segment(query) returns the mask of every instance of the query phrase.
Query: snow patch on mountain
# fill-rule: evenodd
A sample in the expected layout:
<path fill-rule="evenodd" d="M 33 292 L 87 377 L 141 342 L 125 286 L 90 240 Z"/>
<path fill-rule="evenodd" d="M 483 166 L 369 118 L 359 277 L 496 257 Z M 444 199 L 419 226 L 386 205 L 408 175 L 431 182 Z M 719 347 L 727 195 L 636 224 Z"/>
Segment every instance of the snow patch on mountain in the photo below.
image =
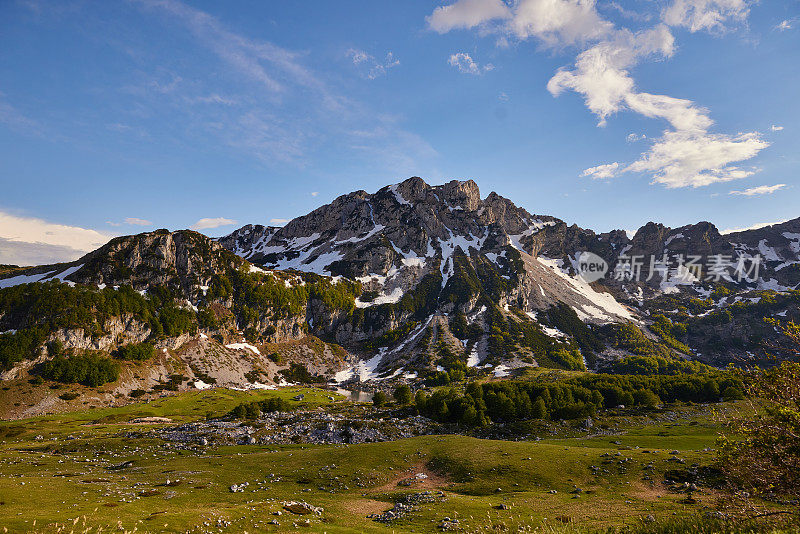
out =
<path fill-rule="evenodd" d="M 227 349 L 228 348 L 234 350 L 242 350 L 247 349 L 253 352 L 258 355 L 261 355 L 260 350 L 253 345 L 243 342 L 240 343 L 233 343 L 225 345 Z"/>
<path fill-rule="evenodd" d="M 58 280 L 71 286 L 75 286 L 74 282 L 65 279 L 82 268 L 84 264 L 80 264 L 67 268 L 60 272 L 57 270 L 42 274 L 42 273 L 27 275 L 23 274 L 8 278 L 0 279 L 0 288 L 8 288 L 23 284 L 38 282 L 44 282 L 52 280 Z"/>
<path fill-rule="evenodd" d="M 782 259 L 777 253 L 774 248 L 768 245 L 768 242 L 765 238 L 759 241 L 758 249 L 760 253 L 765 260 L 770 261 L 782 261 Z"/>
<path fill-rule="evenodd" d="M 400 184 L 393 184 L 395 185 L 389 186 L 389 190 L 394 194 L 395 198 L 399 204 L 404 205 L 412 206 L 412 204 L 405 199 L 402 195 L 397 189 Z"/>
<path fill-rule="evenodd" d="M 609 293 L 600 293 L 596 291 L 586 282 L 581 279 L 572 277 L 561 269 L 564 260 L 556 260 L 540 256 L 534 259 L 548 268 L 564 280 L 578 293 L 592 304 L 582 304 L 574 309 L 582 319 L 592 317 L 600 321 L 613 322 L 615 316 L 629 320 L 634 320 L 634 316 Z"/>
<path fill-rule="evenodd" d="M 469 249 L 473 248 L 478 251 L 480 251 L 489 234 L 488 228 L 485 229 L 485 234 L 480 237 L 473 236 L 470 232 L 469 237 L 454 234 L 452 230 L 448 228 L 450 236 L 448 240 L 444 240 L 439 239 L 439 243 L 442 253 L 442 259 L 440 268 L 443 280 L 442 287 L 445 287 L 448 280 L 453 274 L 454 268 L 452 256 L 456 249 L 460 248 L 465 254 L 469 255 Z"/>
<path fill-rule="evenodd" d="M 380 295 L 371 301 L 364 302 L 359 299 L 361 298 L 355 300 L 355 306 L 358 308 L 365 308 L 381 304 L 394 303 L 399 302 L 404 294 L 402 288 L 398 287 L 393 289 L 391 293 Z"/>
<path fill-rule="evenodd" d="M 665 241 L 664 246 L 665 248 L 669 246 L 669 245 L 673 240 L 678 239 L 684 238 L 684 237 L 683 233 L 679 233 L 668 237 Z"/>
<path fill-rule="evenodd" d="M 375 227 L 362 237 L 353 237 L 343 240 L 335 242 L 335 245 L 340 245 L 350 243 L 355 243 L 367 240 L 374 235 L 380 232 L 386 228 L 384 225 L 375 225 Z"/>

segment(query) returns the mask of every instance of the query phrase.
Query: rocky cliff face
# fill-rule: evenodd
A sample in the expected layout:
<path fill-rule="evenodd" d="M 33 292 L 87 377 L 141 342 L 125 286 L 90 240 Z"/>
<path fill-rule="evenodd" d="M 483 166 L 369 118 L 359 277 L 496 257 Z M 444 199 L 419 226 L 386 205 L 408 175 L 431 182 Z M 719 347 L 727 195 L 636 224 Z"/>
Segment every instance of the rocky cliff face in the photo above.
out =
<path fill-rule="evenodd" d="M 64 278 L 75 283 L 112 286 L 117 285 L 130 285 L 141 291 L 156 286 L 166 286 L 179 292 L 188 299 L 196 299 L 203 291 L 203 287 L 208 286 L 214 276 L 241 268 L 245 263 L 242 259 L 228 251 L 218 243 L 201 234 L 190 231 L 171 232 L 163 230 L 153 232 L 117 238 L 77 261 L 72 273 Z"/>

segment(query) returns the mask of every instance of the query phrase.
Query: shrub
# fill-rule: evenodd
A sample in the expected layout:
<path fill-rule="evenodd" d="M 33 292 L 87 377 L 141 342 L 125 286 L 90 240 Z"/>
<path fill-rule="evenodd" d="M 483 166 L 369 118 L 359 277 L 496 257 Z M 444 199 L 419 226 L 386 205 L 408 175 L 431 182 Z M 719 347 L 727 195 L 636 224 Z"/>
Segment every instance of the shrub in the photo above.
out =
<path fill-rule="evenodd" d="M 40 365 L 38 371 L 41 376 L 47 379 L 67 383 L 79 383 L 91 387 L 97 387 L 106 383 L 116 381 L 119 376 L 119 364 L 108 358 L 100 356 L 94 352 L 82 355 L 75 355 L 68 358 L 61 356 Z"/>
<path fill-rule="evenodd" d="M 634 404 L 647 408 L 651 409 L 656 407 L 661 404 L 661 401 L 657 395 L 651 391 L 646 389 L 635 390 L 632 395 Z"/>
<path fill-rule="evenodd" d="M 289 369 L 280 370 L 280 373 L 287 381 L 297 383 L 307 384 L 324 382 L 324 378 L 318 375 L 312 375 L 304 364 L 293 362 L 290 365 Z"/>
<path fill-rule="evenodd" d="M 373 397 L 373 402 L 374 406 L 378 407 L 382 406 L 387 402 L 387 398 L 386 394 L 382 391 L 376 391 Z"/>
<path fill-rule="evenodd" d="M 577 350 L 569 351 L 561 348 L 549 353 L 549 358 L 555 363 L 563 367 L 567 370 L 576 370 L 585 371 L 586 369 L 581 355 Z"/>
<path fill-rule="evenodd" d="M 248 403 L 242 403 L 236 406 L 230 413 L 233 418 L 240 419 L 248 418 L 249 419 L 257 419 L 261 413 L 268 413 L 282 411 L 287 411 L 291 408 L 286 401 L 279 397 L 275 396 L 271 396 L 262 400 Z M 207 413 L 207 420 L 213 414 Z"/>
<path fill-rule="evenodd" d="M 144 361 L 152 358 L 155 354 L 155 347 L 149 343 L 134 343 L 136 344 L 131 344 L 120 347 L 115 351 L 114 356 L 119 359 L 131 361 Z"/>
<path fill-rule="evenodd" d="M 741 389 L 735 387 L 729 386 L 722 392 L 722 396 L 723 400 L 728 401 L 743 400 L 745 396 Z"/>
<path fill-rule="evenodd" d="M 406 384 L 398 386 L 393 393 L 394 398 L 398 404 L 403 405 L 410 404 L 413 399 L 411 388 Z"/>

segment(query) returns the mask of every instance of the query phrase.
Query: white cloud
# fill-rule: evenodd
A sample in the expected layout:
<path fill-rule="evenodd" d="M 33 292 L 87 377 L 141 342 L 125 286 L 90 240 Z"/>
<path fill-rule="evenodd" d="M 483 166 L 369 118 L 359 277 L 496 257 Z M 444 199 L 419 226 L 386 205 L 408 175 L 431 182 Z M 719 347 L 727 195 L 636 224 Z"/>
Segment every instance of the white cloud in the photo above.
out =
<path fill-rule="evenodd" d="M 285 224 L 289 222 L 290 221 L 289 219 L 279 218 L 273 218 L 268 221 L 272 224 Z"/>
<path fill-rule="evenodd" d="M 642 134 L 637 134 L 632 132 L 627 135 L 626 140 L 627 142 L 632 143 L 645 139 L 646 139 L 646 135 Z"/>
<path fill-rule="evenodd" d="M 781 22 L 775 26 L 775 29 L 779 31 L 784 31 L 792 29 L 796 20 L 797 19 L 786 19 Z"/>
<path fill-rule="evenodd" d="M 771 127 L 772 132 L 773 131 L 781 131 L 785 128 L 783 126 L 773 125 Z"/>
<path fill-rule="evenodd" d="M 638 91 L 630 71 L 644 59 L 669 59 L 675 51 L 675 40 L 669 26 L 682 26 L 692 31 L 724 31 L 727 23 L 743 21 L 748 16 L 750 0 L 674 0 L 662 10 L 662 22 L 644 31 L 634 32 L 626 28 L 616 28 L 596 11 L 595 0 L 519 0 L 494 10 L 488 9 L 492 2 L 461 1 L 438 9 L 428 18 L 428 25 L 442 33 L 457 28 L 481 27 L 481 31 L 492 31 L 523 40 L 533 37 L 550 47 L 577 45 L 584 47 L 577 56 L 573 68 L 560 68 L 546 86 L 555 97 L 570 89 L 582 95 L 589 110 L 599 118 L 599 126 L 605 126 L 610 116 L 621 111 L 631 111 L 646 117 L 664 120 L 671 126 L 638 160 L 626 166 L 618 163 L 597 166 L 585 170 L 583 175 L 604 179 L 625 172 L 648 172 L 653 176 L 653 182 L 670 187 L 695 187 L 748 177 L 757 171 L 733 165 L 752 158 L 769 145 L 755 132 L 732 135 L 709 133 L 713 123 L 708 110 L 690 100 Z M 628 136 L 629 143 L 641 138 Z"/>
<path fill-rule="evenodd" d="M 650 118 L 661 118 L 666 120 L 678 131 L 706 131 L 713 123 L 706 109 L 697 107 L 692 101 L 670 97 L 665 95 L 657 95 L 646 93 L 632 93 L 625 96 L 625 102 L 629 109 Z"/>
<path fill-rule="evenodd" d="M 112 226 L 118 227 L 124 225 L 122 224 L 141 226 L 150 226 L 153 224 L 151 221 L 139 218 L 133 217 L 129 217 L 120 222 L 110 221 L 106 221 L 106 223 Z"/>
<path fill-rule="evenodd" d="M 547 89 L 556 97 L 567 89 L 571 89 L 583 95 L 588 108 L 600 118 L 600 125 L 605 125 L 607 117 L 629 104 L 649 113 L 666 112 L 667 103 L 655 101 L 658 95 L 639 96 L 634 92 L 635 84 L 628 70 L 642 58 L 652 55 L 667 57 L 673 55 L 674 39 L 666 26 L 660 25 L 652 29 L 635 34 L 626 30 L 621 30 L 611 39 L 601 42 L 578 55 L 574 70 L 561 69 L 548 81 Z"/>
<path fill-rule="evenodd" d="M 70 262 L 75 260 L 85 255 L 88 251 L 75 249 L 65 246 L 51 245 L 39 243 L 33 243 L 14 241 L 0 238 L 0 264 L 16 265 L 21 266 L 30 266 Z"/>
<path fill-rule="evenodd" d="M 86 228 L 53 223 L 37 218 L 21 217 L 0 211 L 0 263 L 24 264 L 49 263 L 71 261 L 105 244 L 113 235 Z"/>
<path fill-rule="evenodd" d="M 733 136 L 721 134 L 710 134 L 703 131 L 666 131 L 640 159 L 626 167 L 622 172 L 653 172 L 653 183 L 662 184 L 669 188 L 686 187 L 699 187 L 719 182 L 725 182 L 745 178 L 755 173 L 755 169 L 745 169 L 730 164 L 748 160 L 770 145 L 756 133 L 746 133 Z"/>
<path fill-rule="evenodd" d="M 605 179 L 614 177 L 618 174 L 619 164 L 617 161 L 610 164 L 600 165 L 584 170 L 581 175 L 583 177 L 590 177 L 593 179 Z"/>
<path fill-rule="evenodd" d="M 719 231 L 723 235 L 732 233 L 758 229 L 766 227 L 784 223 L 791 219 L 784 219 L 778 221 L 763 223 L 758 223 L 745 227 L 741 227 L 729 228 Z"/>
<path fill-rule="evenodd" d="M 312 197 L 315 197 L 319 195 L 319 194 L 320 193 L 315 191 L 310 193 Z"/>
<path fill-rule="evenodd" d="M 603 19 L 596 10 L 594 0 L 519 0 L 514 7 L 514 15 L 509 21 L 507 27 L 517 38 L 524 39 L 535 37 L 551 46 L 570 45 L 600 38 L 610 33 L 613 29 L 613 24 Z"/>
<path fill-rule="evenodd" d="M 494 69 L 494 67 L 491 63 L 481 66 L 475 62 L 469 54 L 461 52 L 450 55 L 448 62 L 450 65 L 456 68 L 461 72 L 466 74 L 479 75 Z"/>
<path fill-rule="evenodd" d="M 347 53 L 348 56 L 351 57 L 353 64 L 357 65 L 363 63 L 372 59 L 372 56 L 363 51 L 354 49 L 350 49 Z"/>
<path fill-rule="evenodd" d="M 370 79 L 375 79 L 386 74 L 388 70 L 399 65 L 400 62 L 391 51 L 387 52 L 384 60 L 380 61 L 373 56 L 361 50 L 355 49 L 349 49 L 346 56 L 350 57 L 354 65 L 363 65 L 367 67 L 366 77 Z"/>
<path fill-rule="evenodd" d="M 224 226 L 233 225 L 238 221 L 230 219 L 221 217 L 215 218 L 202 218 L 190 227 L 191 230 L 195 230 L 197 231 L 207 229 L 212 229 Z"/>
<path fill-rule="evenodd" d="M 612 38 L 602 41 L 579 54 L 573 71 L 562 69 L 548 82 L 548 88 L 553 95 L 557 96 L 566 89 L 571 89 L 583 95 L 588 108 L 600 118 L 599 126 L 604 126 L 609 116 L 621 110 L 629 110 L 647 117 L 666 120 L 674 129 L 666 131 L 639 160 L 623 168 L 619 172 L 647 172 L 652 174 L 654 182 L 670 187 L 698 187 L 747 177 L 755 173 L 754 169 L 743 169 L 732 164 L 752 158 L 769 145 L 756 133 L 739 134 L 734 136 L 707 133 L 713 123 L 708 111 L 689 100 L 637 91 L 629 70 L 641 60 L 650 56 L 667 58 L 673 54 L 674 38 L 666 25 L 660 24 L 648 30 L 636 33 L 619 29 Z M 628 141 L 638 139 L 628 136 Z"/>
<path fill-rule="evenodd" d="M 744 21 L 749 13 L 749 2 L 745 0 L 676 0 L 671 4 L 662 10 L 662 21 L 671 26 L 682 26 L 687 28 L 692 32 L 703 30 L 715 31 L 724 30 L 726 21 L 731 20 L 738 22 Z"/>
<path fill-rule="evenodd" d="M 129 217 L 124 220 L 125 223 L 130 225 L 145 226 L 150 226 L 153 224 L 151 221 L 139 218 L 133 217 Z"/>
<path fill-rule="evenodd" d="M 622 6 L 617 2 L 612 1 L 606 4 L 605 3 L 605 7 L 616 11 L 622 16 L 628 19 L 636 21 L 645 22 L 649 21 L 653 18 L 650 14 L 637 12 L 635 11 L 629 10 Z"/>
<path fill-rule="evenodd" d="M 511 17 L 511 12 L 508 6 L 501 0 L 459 0 L 453 4 L 437 7 L 426 20 L 430 28 L 440 33 L 446 33 L 454 29 L 470 29 L 496 19 L 503 19 Z"/>
<path fill-rule="evenodd" d="M 549 46 L 562 46 L 585 42 L 603 37 L 613 30 L 613 24 L 603 19 L 596 10 L 594 0 L 517 0 L 509 5 L 500 0 L 460 0 L 452 4 L 439 7 L 426 19 L 430 28 L 440 33 L 445 33 L 455 29 L 468 29 L 487 26 L 486 30 L 501 34 L 497 42 L 503 46 L 508 45 L 509 37 L 523 40 L 534 37 Z M 493 28 L 488 28 L 491 22 L 495 23 Z"/>
<path fill-rule="evenodd" d="M 728 194 L 734 195 L 749 196 L 764 195 L 771 194 L 777 191 L 786 187 L 786 184 L 776 184 L 771 186 L 765 185 L 746 189 L 742 191 L 734 190 Z"/>
<path fill-rule="evenodd" d="M 227 106 L 234 106 L 237 102 L 236 100 L 231 98 L 221 96 L 218 94 L 214 93 L 206 96 L 187 97 L 187 102 L 194 104 L 217 104 Z"/>

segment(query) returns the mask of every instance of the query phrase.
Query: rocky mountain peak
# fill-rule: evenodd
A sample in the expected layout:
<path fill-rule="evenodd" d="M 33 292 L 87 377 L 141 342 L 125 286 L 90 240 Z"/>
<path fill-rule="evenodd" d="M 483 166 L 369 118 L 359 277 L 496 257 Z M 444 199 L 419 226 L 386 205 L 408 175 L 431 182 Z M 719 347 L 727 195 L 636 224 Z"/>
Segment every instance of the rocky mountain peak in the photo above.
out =
<path fill-rule="evenodd" d="M 649 222 L 637 230 L 632 239 L 632 243 L 633 249 L 645 251 L 655 251 L 660 248 L 670 232 L 672 230 L 660 223 Z"/>
<path fill-rule="evenodd" d="M 440 186 L 434 188 L 435 191 L 440 192 L 445 202 L 454 208 L 459 207 L 466 211 L 477 211 L 480 207 L 482 203 L 478 186 L 473 180 L 461 181 L 454 180 Z"/>
<path fill-rule="evenodd" d="M 421 202 L 425 202 L 432 189 L 432 187 L 419 177 L 412 177 L 392 186 L 388 186 L 383 189 L 399 193 L 403 199 L 413 204 Z"/>

